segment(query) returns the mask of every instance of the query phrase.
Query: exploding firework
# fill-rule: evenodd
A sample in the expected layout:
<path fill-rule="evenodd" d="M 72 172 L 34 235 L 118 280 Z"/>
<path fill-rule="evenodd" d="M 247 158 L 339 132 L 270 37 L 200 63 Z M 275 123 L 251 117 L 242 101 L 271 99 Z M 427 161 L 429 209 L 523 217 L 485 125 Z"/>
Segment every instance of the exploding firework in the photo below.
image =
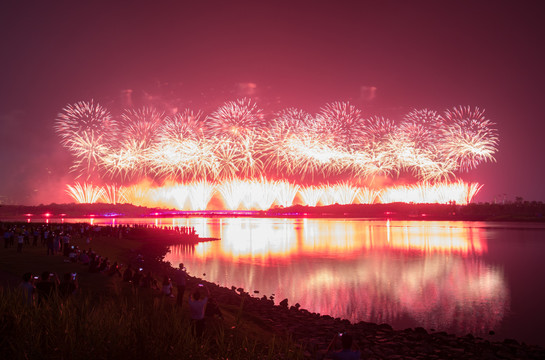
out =
<path fill-rule="evenodd" d="M 474 168 L 480 163 L 484 161 L 494 161 L 494 156 L 498 142 L 497 130 L 492 127 L 494 123 L 484 117 L 484 111 L 478 108 L 472 109 L 469 107 L 459 107 L 452 110 L 447 110 L 444 116 L 446 125 L 442 130 L 443 137 L 442 150 L 449 158 L 454 160 L 459 165 L 462 170 L 466 170 Z"/>
<path fill-rule="evenodd" d="M 206 119 L 207 132 L 211 135 L 219 138 L 224 137 L 232 138 L 236 139 L 244 136 L 257 129 L 265 128 L 264 116 L 261 114 L 262 110 L 257 108 L 257 105 L 248 99 L 242 99 L 240 100 L 228 102 L 219 108 Z"/>
<path fill-rule="evenodd" d="M 117 121 L 113 118 L 108 110 L 100 105 L 93 102 L 94 101 L 86 102 L 82 101 L 72 105 L 67 105 L 57 117 L 54 127 L 61 137 L 64 143 L 71 141 L 71 137 L 75 135 L 82 135 L 86 134 L 94 138 L 102 138 L 106 142 L 114 141 L 118 133 L 118 126 Z"/>
<path fill-rule="evenodd" d="M 225 103 L 209 116 L 187 109 L 171 116 L 151 107 L 124 110 L 118 122 L 104 107 L 92 102 L 81 102 L 65 107 L 56 119 L 55 128 L 61 138 L 61 142 L 74 157 L 72 168 L 79 176 L 97 177 L 126 185 L 121 191 L 104 187 L 103 201 L 115 203 L 125 201 L 140 205 L 158 203 L 203 210 L 215 193 L 221 194 L 225 206 L 230 209 L 247 208 L 262 209 L 272 205 L 289 206 L 297 198 L 305 204 L 353 203 L 356 199 L 362 203 L 371 203 L 378 198 L 384 202 L 402 199 L 419 199 L 415 202 L 453 201 L 466 204 L 480 188 L 456 190 L 462 195 L 432 196 L 439 184 L 460 184 L 457 174 L 474 168 L 483 162 L 493 161 L 498 143 L 497 132 L 482 110 L 463 107 L 447 110 L 442 116 L 432 109 L 412 110 L 398 122 L 377 116 L 362 119 L 360 110 L 348 103 L 338 102 L 327 104 L 315 116 L 295 108 L 281 110 L 268 119 L 252 100 L 242 99 Z M 401 176 L 413 176 L 421 190 L 406 187 L 383 189 L 373 189 L 376 177 L 394 179 Z M 147 179 L 156 184 L 169 184 L 149 195 L 149 186 L 127 186 Z M 412 194 L 419 191 L 430 192 L 432 200 Z M 73 196 L 80 191 L 74 188 Z"/>

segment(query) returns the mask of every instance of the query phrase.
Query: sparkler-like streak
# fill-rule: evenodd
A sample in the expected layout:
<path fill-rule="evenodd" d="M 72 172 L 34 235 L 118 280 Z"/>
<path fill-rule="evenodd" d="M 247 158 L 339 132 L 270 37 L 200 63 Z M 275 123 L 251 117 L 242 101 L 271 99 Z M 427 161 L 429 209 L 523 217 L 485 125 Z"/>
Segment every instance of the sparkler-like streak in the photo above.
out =
<path fill-rule="evenodd" d="M 73 186 L 67 185 L 67 193 L 73 197 L 78 203 L 84 203 L 89 204 L 96 203 L 100 198 L 103 194 L 104 191 L 102 187 L 98 187 L 91 184 L 84 183 L 83 185 L 78 182 Z"/>
<path fill-rule="evenodd" d="M 174 203 L 176 207 L 184 207 L 188 197 L 192 208 L 204 209 L 214 195 L 221 196 L 227 208 L 263 208 L 270 204 L 289 206 L 298 198 L 305 204 L 353 203 L 356 198 L 359 202 L 372 203 L 378 196 L 380 201 L 447 202 L 468 203 L 479 190 L 481 185 L 465 184 L 457 179 L 457 174 L 474 168 L 482 162 L 493 161 L 498 143 L 497 131 L 479 108 L 459 107 L 440 114 L 433 110 L 414 110 L 405 115 L 400 122 L 376 116 L 363 119 L 360 110 L 348 103 L 338 102 L 327 104 L 315 116 L 295 108 L 281 110 L 269 118 L 249 98 L 225 103 L 208 116 L 188 109 L 170 116 L 152 107 L 125 110 L 118 120 L 99 104 L 82 102 L 66 106 L 56 119 L 55 127 L 64 145 L 74 157 L 72 169 L 81 176 L 87 175 L 122 184 L 134 184 L 148 179 L 157 184 L 168 184 L 170 195 L 159 191 L 152 197 L 146 195 L 146 187 L 126 187 L 123 192 L 126 201 L 133 203 Z M 410 175 L 419 182 L 413 186 L 376 189 L 372 186 L 377 177 L 395 178 L 401 175 Z M 123 197 L 110 194 L 103 201 L 118 202 Z M 259 190 L 247 195 L 241 195 L 251 187 Z M 449 183 L 450 190 L 437 190 Z M 458 195 L 452 195 L 453 188 L 457 188 Z"/>

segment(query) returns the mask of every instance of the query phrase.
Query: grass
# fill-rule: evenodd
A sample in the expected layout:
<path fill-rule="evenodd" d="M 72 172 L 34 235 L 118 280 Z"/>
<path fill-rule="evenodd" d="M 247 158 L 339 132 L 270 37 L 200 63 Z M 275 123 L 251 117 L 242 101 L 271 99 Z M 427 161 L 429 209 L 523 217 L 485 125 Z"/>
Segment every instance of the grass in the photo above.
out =
<path fill-rule="evenodd" d="M 56 296 L 47 303 L 36 306 L 28 306 L 23 303 L 21 293 L 11 285 L 0 288 L 0 358 L 19 359 L 139 359 L 165 358 L 184 359 L 297 359 L 302 357 L 299 347 L 289 340 L 279 338 L 258 319 L 244 313 L 241 308 L 220 305 L 224 319 L 213 318 L 208 320 L 204 338 L 197 338 L 192 334 L 186 297 L 183 308 L 175 306 L 173 299 L 162 297 L 156 290 L 139 288 L 135 290 L 130 283 L 123 283 L 119 277 L 109 277 L 103 274 L 89 273 L 85 265 L 66 263 L 61 255 L 47 256 L 45 246 L 36 247 L 27 246 L 18 254 L 15 247 L 0 250 L 0 271 L 20 278 L 26 271 L 37 275 L 46 270 L 61 275 L 73 272 L 78 272 L 80 291 L 65 301 Z M 116 239 L 104 236 L 93 239 L 91 246 L 100 255 L 109 257 L 111 261 L 127 263 L 134 257 L 141 246 L 140 242 L 127 239 Z M 83 240 L 75 240 L 74 244 L 86 249 Z M 163 264 L 155 264 L 159 269 Z"/>

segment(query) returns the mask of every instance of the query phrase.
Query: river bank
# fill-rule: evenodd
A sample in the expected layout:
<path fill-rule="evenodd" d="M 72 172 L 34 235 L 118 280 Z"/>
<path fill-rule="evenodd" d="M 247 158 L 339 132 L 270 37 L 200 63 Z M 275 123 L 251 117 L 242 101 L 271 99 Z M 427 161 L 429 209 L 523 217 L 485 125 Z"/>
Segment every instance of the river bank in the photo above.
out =
<path fill-rule="evenodd" d="M 240 317 L 254 329 L 259 327 L 263 332 L 259 334 L 264 344 L 274 336 L 283 339 L 291 339 L 301 348 L 305 358 L 314 359 L 321 359 L 332 337 L 339 332 L 351 333 L 366 359 L 405 359 L 409 358 L 428 359 L 463 358 L 470 359 L 524 358 L 533 359 L 545 358 L 545 349 L 536 346 L 532 346 L 513 340 L 490 341 L 469 335 L 461 337 L 420 328 L 400 330 L 392 329 L 390 325 L 361 322 L 354 324 L 344 320 L 309 312 L 286 300 L 275 306 L 273 301 L 242 289 L 220 287 L 198 276 L 191 276 L 188 282 L 188 288 L 199 283 L 206 284 L 212 296 L 226 314 L 238 313 Z M 165 238 L 164 230 L 151 228 L 147 230 L 145 235 L 128 234 L 121 237 L 108 234 L 95 237 L 90 244 L 97 252 L 125 264 L 134 263 L 140 254 L 143 258 L 146 270 L 158 275 L 167 274 L 173 276 L 174 270 L 171 265 L 162 261 L 171 241 L 159 241 Z M 72 266 L 82 266 L 78 264 L 67 264 L 60 255 L 45 257 L 45 249 L 39 246 L 35 248 L 24 247 L 22 254 L 17 254 L 14 248 L 1 250 L 2 260 L 0 267 L 3 273 L 9 273 L 12 278 L 26 271 L 37 272 L 48 268 L 59 272 L 72 271 Z M 90 274 L 82 273 L 81 285 L 92 287 L 97 278 Z M 234 326 L 232 322 L 226 321 L 226 327 Z M 82 239 L 73 243 L 83 245 Z M 192 242 L 200 239 L 183 239 Z M 115 283 L 120 280 L 107 278 Z M 95 287 L 102 288 L 100 282 Z"/>
<path fill-rule="evenodd" d="M 292 339 L 301 346 L 306 357 L 310 359 L 322 359 L 334 335 L 340 332 L 350 333 L 358 344 L 365 359 L 444 359 L 448 358 L 475 359 L 545 359 L 545 348 L 529 345 L 514 339 L 506 339 L 492 341 L 471 335 L 461 336 L 421 328 L 393 329 L 390 325 L 361 322 L 354 324 L 342 319 L 310 312 L 301 308 L 299 304 L 290 304 L 288 299 L 284 299 L 276 306 L 273 300 L 240 288 L 225 288 L 209 282 L 196 276 L 192 281 L 205 283 L 211 290 L 212 296 L 222 305 L 228 305 L 241 308 L 253 318 L 281 337 Z M 172 266 L 162 262 L 162 255 L 166 254 L 167 248 L 159 246 L 152 251 L 159 266 Z"/>

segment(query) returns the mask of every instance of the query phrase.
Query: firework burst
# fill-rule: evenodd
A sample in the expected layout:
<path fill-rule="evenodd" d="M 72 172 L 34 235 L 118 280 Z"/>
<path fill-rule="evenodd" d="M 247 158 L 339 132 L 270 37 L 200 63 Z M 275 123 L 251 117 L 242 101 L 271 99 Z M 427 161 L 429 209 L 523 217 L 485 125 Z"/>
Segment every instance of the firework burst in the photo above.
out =
<path fill-rule="evenodd" d="M 494 161 L 493 155 L 496 151 L 498 140 L 497 131 L 492 127 L 494 123 L 484 117 L 484 111 L 478 108 L 472 109 L 469 106 L 465 107 L 458 107 L 451 110 L 447 110 L 444 115 L 446 127 L 442 129 L 444 140 L 442 148 L 448 157 L 456 162 L 462 170 L 468 170 L 474 168 L 480 163 L 484 161 Z"/>
<path fill-rule="evenodd" d="M 172 183 L 163 191 L 155 190 L 153 198 L 145 194 L 145 187 L 124 187 L 125 201 L 137 204 L 174 203 L 177 208 L 189 202 L 192 209 L 203 209 L 218 190 L 228 208 L 235 209 L 241 206 L 261 209 L 272 204 L 271 200 L 282 206 L 290 206 L 299 193 L 299 199 L 308 204 L 352 203 L 355 199 L 368 204 L 378 197 L 383 201 L 401 198 L 396 193 L 428 202 L 425 197 L 412 195 L 418 191 L 411 188 L 390 189 L 386 192 L 372 189 L 376 178 L 394 178 L 409 175 L 419 182 L 418 188 L 431 193 L 439 191 L 433 185 L 457 179 L 457 174 L 474 168 L 484 161 L 493 161 L 498 143 L 497 132 L 482 110 L 468 107 L 458 107 L 439 115 L 435 110 L 411 110 L 399 122 L 376 116 L 363 119 L 360 110 L 348 103 L 337 102 L 324 105 L 315 116 L 295 108 L 281 110 L 268 119 L 251 99 L 243 99 L 225 103 L 208 116 L 188 109 L 170 116 L 152 107 L 125 110 L 118 121 L 103 107 L 93 102 L 81 102 L 65 107 L 54 122 L 62 144 L 74 157 L 72 169 L 80 175 L 101 177 L 125 184 L 132 184 L 148 179 L 155 184 Z M 467 188 L 455 190 L 466 196 L 432 196 L 464 204 L 480 189 L 478 185 L 474 190 Z M 106 202 L 124 201 L 123 197 L 112 194 L 104 195 Z M 362 185 L 372 187 L 362 194 Z M 74 187 L 72 194 L 85 190 Z"/>

